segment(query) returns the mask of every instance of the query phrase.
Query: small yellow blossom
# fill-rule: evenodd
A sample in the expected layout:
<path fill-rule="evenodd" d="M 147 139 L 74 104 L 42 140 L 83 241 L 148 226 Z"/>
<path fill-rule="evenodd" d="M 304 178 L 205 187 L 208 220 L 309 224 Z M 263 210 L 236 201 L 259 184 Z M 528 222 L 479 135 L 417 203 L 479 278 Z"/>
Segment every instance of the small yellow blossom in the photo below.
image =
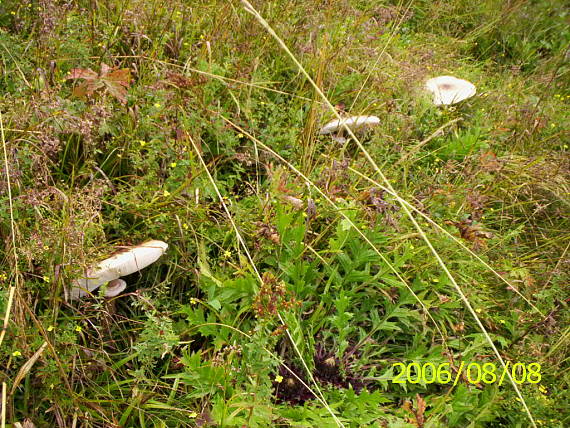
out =
<path fill-rule="evenodd" d="M 49 282 L 50 280 L 51 279 L 47 276 L 45 274 L 42 278 L 44 282 Z"/>
<path fill-rule="evenodd" d="M 227 259 L 231 258 L 232 254 L 231 251 L 227 250 L 225 250 L 223 254 L 223 256 L 226 260 Z"/>
<path fill-rule="evenodd" d="M 48 332 L 50 332 L 54 330 L 56 328 L 52 325 L 50 325 L 47 329 Z"/>
<path fill-rule="evenodd" d="M 189 227 L 187 223 L 185 223 L 181 226 L 186 230 L 188 230 Z"/>
<path fill-rule="evenodd" d="M 275 378 L 275 382 L 280 383 L 283 381 L 283 377 L 281 375 L 277 375 Z"/>
<path fill-rule="evenodd" d="M 166 190 L 163 191 L 163 196 L 166 197 L 170 196 L 170 192 Z"/>
<path fill-rule="evenodd" d="M 173 162 L 170 164 L 171 168 L 175 168 L 177 165 L 177 163 L 175 162 Z"/>
<path fill-rule="evenodd" d="M 75 327 L 75 331 L 77 332 L 81 332 L 82 331 L 82 327 L 78 325 L 78 326 Z"/>
<path fill-rule="evenodd" d="M 483 311 L 482 310 L 481 308 L 478 308 L 474 310 L 479 314 Z"/>
<path fill-rule="evenodd" d="M 193 411 L 190 413 L 189 414 L 189 418 L 196 418 L 198 416 L 197 412 Z"/>
<path fill-rule="evenodd" d="M 21 356 L 21 352 L 19 351 L 14 351 L 12 354 L 13 357 L 17 357 Z"/>
<path fill-rule="evenodd" d="M 156 108 L 160 108 L 161 106 L 161 104 L 159 103 L 155 103 L 154 106 Z"/>

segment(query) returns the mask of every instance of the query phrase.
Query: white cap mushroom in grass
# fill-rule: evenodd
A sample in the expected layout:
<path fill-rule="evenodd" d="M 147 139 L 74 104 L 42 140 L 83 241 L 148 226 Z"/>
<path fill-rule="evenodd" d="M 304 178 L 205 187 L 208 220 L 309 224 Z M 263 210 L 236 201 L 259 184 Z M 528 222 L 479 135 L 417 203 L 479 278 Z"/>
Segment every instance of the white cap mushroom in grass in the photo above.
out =
<path fill-rule="evenodd" d="M 380 119 L 375 116 L 353 116 L 344 119 L 338 120 L 334 120 L 328 123 L 321 128 L 319 132 L 320 135 L 330 134 L 338 131 L 343 132 L 344 128 L 343 124 L 347 126 L 354 131 L 366 127 L 376 125 L 380 123 Z"/>
<path fill-rule="evenodd" d="M 471 83 L 465 80 L 456 78 L 452 76 L 440 76 L 428 80 L 425 85 L 426 89 L 434 95 L 433 101 L 435 105 L 449 105 L 454 104 L 471 97 L 476 94 L 476 87 Z"/>
<path fill-rule="evenodd" d="M 101 285 L 114 281 L 124 276 L 137 272 L 155 262 L 166 251 L 168 244 L 162 241 L 156 240 L 151 240 L 125 250 L 120 252 L 101 262 L 93 268 L 88 269 L 85 276 L 74 281 L 70 294 L 72 300 L 82 297 L 93 291 Z M 118 294 L 125 288 L 121 289 L 122 283 L 117 282 L 109 284 L 113 290 Z"/>

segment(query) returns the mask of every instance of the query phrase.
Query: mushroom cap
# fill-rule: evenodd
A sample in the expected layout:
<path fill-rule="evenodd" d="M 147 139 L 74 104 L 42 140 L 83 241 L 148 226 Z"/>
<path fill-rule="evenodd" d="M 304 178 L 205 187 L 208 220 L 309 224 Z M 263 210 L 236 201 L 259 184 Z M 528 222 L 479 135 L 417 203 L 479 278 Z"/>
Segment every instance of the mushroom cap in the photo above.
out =
<path fill-rule="evenodd" d="M 102 285 L 109 282 L 138 271 L 148 266 L 153 263 L 166 251 L 168 244 L 162 241 L 156 240 L 151 240 L 117 253 L 110 257 L 104 260 L 94 267 L 88 269 L 85 276 L 74 281 L 70 294 L 72 300 L 86 295 Z"/>
<path fill-rule="evenodd" d="M 456 78 L 452 76 L 439 76 L 426 81 L 425 86 L 427 90 L 433 93 L 434 97 L 433 101 L 435 105 L 449 105 L 454 104 L 471 97 L 476 94 L 476 87 L 471 83 L 465 80 Z"/>
<path fill-rule="evenodd" d="M 354 116 L 343 119 L 331 121 L 322 127 L 319 132 L 320 135 L 329 134 L 344 129 L 343 124 L 354 130 L 360 128 L 367 126 L 376 125 L 380 123 L 380 119 L 375 116 Z"/>
<path fill-rule="evenodd" d="M 105 297 L 114 297 L 118 295 L 123 292 L 126 288 L 127 284 L 124 280 L 119 278 L 109 282 L 107 285 L 105 292 Z"/>

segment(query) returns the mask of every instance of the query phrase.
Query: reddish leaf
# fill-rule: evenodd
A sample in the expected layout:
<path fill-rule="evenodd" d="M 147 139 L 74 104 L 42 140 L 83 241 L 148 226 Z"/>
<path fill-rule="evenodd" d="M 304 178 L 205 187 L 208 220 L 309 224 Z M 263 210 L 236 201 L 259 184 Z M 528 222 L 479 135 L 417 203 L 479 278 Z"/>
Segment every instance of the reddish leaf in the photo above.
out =
<path fill-rule="evenodd" d="M 107 74 L 102 76 L 102 79 L 117 83 L 123 86 L 128 87 L 130 83 L 131 79 L 130 73 L 130 69 L 126 68 L 127 69 L 121 69 L 115 70 Z"/>
<path fill-rule="evenodd" d="M 110 94 L 123 103 L 126 103 L 127 89 L 131 83 L 130 69 L 115 69 L 110 67 L 106 64 L 102 62 L 100 75 L 89 69 L 72 69 L 67 79 L 86 79 L 83 83 L 74 88 L 73 94 L 80 97 L 92 95 L 95 91 L 101 88 L 106 87 Z"/>
<path fill-rule="evenodd" d="M 426 403 L 424 399 L 418 394 L 416 396 L 417 404 L 417 408 L 415 413 L 416 417 L 417 424 L 420 428 L 424 426 L 425 421 L 424 417 L 424 413 L 426 408 Z"/>
<path fill-rule="evenodd" d="M 104 85 L 100 80 L 96 80 L 88 79 L 83 82 L 77 86 L 73 90 L 73 94 L 76 96 L 81 98 L 87 96 L 91 95 L 98 89 Z"/>
<path fill-rule="evenodd" d="M 114 84 L 110 82 L 106 81 L 105 80 L 105 84 L 109 92 L 110 93 L 121 102 L 124 104 L 127 102 L 127 91 L 125 88 L 118 84 Z"/>
<path fill-rule="evenodd" d="M 126 103 L 127 99 L 126 98 L 127 92 L 126 88 L 128 88 L 130 83 L 130 69 L 121 69 L 112 71 L 104 75 L 101 79 L 104 83 L 111 94 L 116 98 L 123 103 Z"/>
<path fill-rule="evenodd" d="M 425 421 L 424 414 L 426 407 L 426 403 L 424 399 L 418 394 L 416 396 L 416 409 L 413 408 L 413 403 L 407 400 L 404 402 L 403 409 L 412 414 L 412 416 L 407 418 L 407 422 L 412 424 L 419 428 L 423 428 Z"/>
<path fill-rule="evenodd" d="M 493 234 L 490 232 L 484 231 L 479 224 L 475 224 L 469 220 L 465 220 L 460 222 L 446 221 L 446 223 L 454 226 L 458 228 L 462 238 L 474 243 L 474 249 L 486 248 L 486 242 L 485 240 L 493 237 Z"/>
<path fill-rule="evenodd" d="M 88 69 L 74 68 L 69 72 L 69 76 L 66 77 L 66 79 L 76 79 L 80 78 L 87 79 L 96 79 L 98 78 L 98 74 L 92 70 Z"/>

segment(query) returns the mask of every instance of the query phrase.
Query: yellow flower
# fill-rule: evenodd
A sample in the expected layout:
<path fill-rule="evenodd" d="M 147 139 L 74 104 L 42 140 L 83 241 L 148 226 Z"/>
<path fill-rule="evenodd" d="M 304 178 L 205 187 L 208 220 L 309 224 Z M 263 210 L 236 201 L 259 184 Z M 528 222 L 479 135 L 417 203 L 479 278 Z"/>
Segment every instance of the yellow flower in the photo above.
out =
<path fill-rule="evenodd" d="M 175 162 L 173 162 L 169 165 L 173 168 L 175 168 L 177 165 L 177 163 Z"/>
<path fill-rule="evenodd" d="M 50 332 L 54 330 L 56 328 L 52 325 L 50 325 L 47 329 L 48 332 Z"/>
<path fill-rule="evenodd" d="M 161 104 L 159 103 L 155 103 L 154 106 L 156 108 L 160 108 L 161 106 Z"/>
<path fill-rule="evenodd" d="M 223 254 L 223 256 L 226 260 L 227 259 L 231 258 L 232 254 L 231 251 L 227 250 L 225 250 Z"/>
<path fill-rule="evenodd" d="M 21 356 L 21 352 L 19 351 L 14 351 L 12 354 L 13 357 L 17 357 Z"/>
<path fill-rule="evenodd" d="M 78 326 L 75 327 L 75 331 L 77 332 L 81 332 L 82 331 L 82 327 L 78 325 Z"/>
<path fill-rule="evenodd" d="M 189 227 L 187 223 L 185 223 L 181 226 L 186 230 L 189 228 Z"/>
<path fill-rule="evenodd" d="M 275 382 L 280 383 L 283 381 L 283 377 L 281 375 L 277 375 L 275 378 Z"/>
<path fill-rule="evenodd" d="M 194 411 L 193 411 L 189 414 L 189 418 L 195 418 L 199 415 Z"/>
<path fill-rule="evenodd" d="M 170 196 L 170 192 L 166 190 L 164 190 L 163 195 L 165 197 L 166 197 Z"/>

